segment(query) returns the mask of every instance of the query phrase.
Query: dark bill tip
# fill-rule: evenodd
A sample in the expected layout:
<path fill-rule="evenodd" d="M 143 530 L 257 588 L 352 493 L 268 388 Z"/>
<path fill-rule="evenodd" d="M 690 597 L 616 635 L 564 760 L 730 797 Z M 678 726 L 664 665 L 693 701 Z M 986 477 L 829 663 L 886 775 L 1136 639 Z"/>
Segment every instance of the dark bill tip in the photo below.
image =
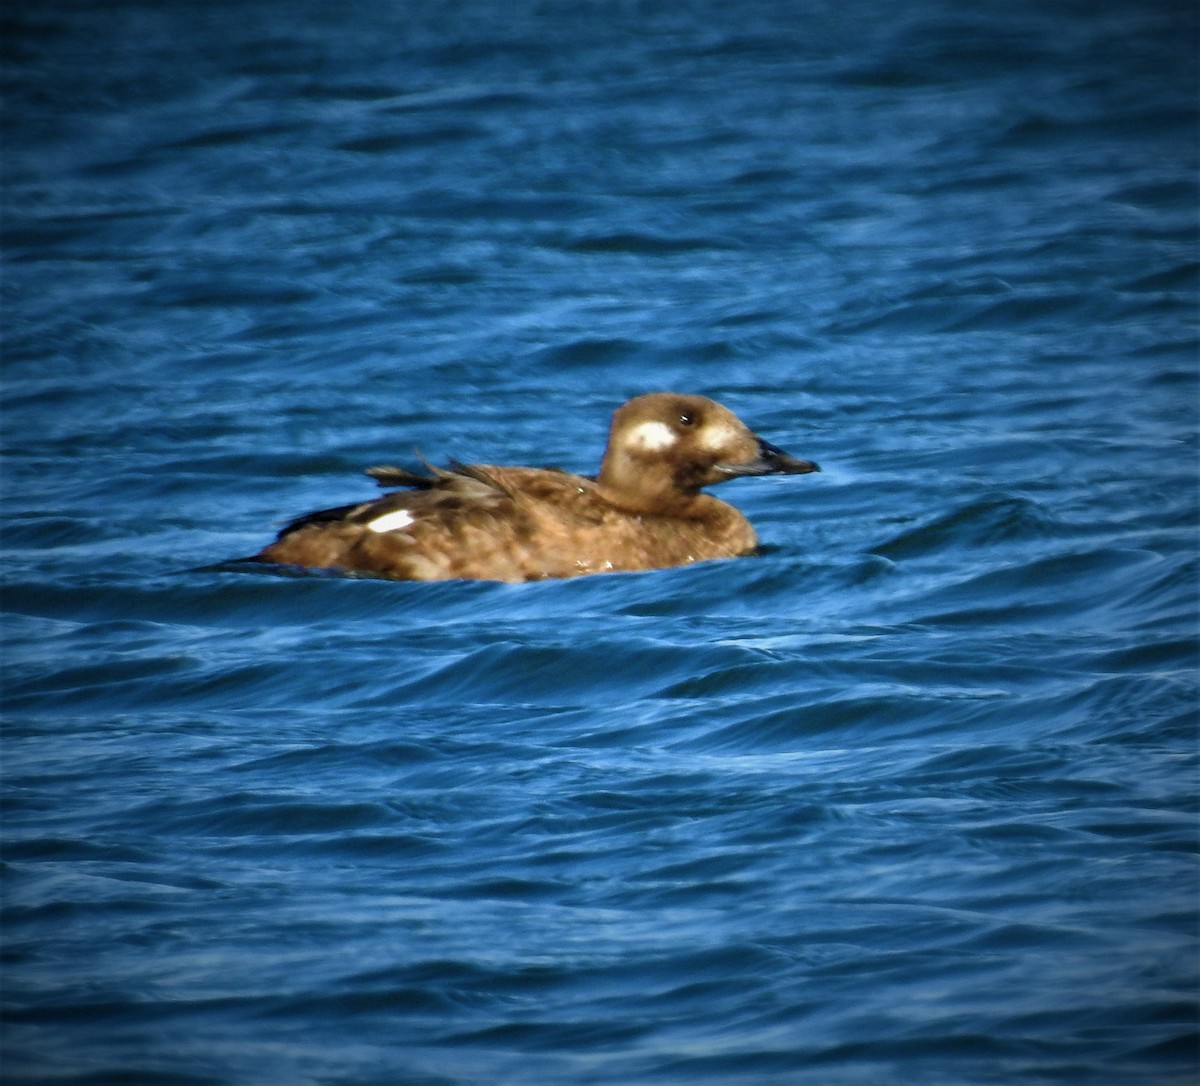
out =
<path fill-rule="evenodd" d="M 822 471 L 819 464 L 813 461 L 793 458 L 789 456 L 784 458 L 786 463 L 773 469 L 778 473 L 795 474 L 813 473 Z"/>
<path fill-rule="evenodd" d="M 732 476 L 753 476 L 773 474 L 803 474 L 821 471 L 817 462 L 795 458 L 777 447 L 765 441 L 760 441 L 758 454 L 753 460 L 740 464 L 721 464 L 717 466 L 720 471 Z"/>

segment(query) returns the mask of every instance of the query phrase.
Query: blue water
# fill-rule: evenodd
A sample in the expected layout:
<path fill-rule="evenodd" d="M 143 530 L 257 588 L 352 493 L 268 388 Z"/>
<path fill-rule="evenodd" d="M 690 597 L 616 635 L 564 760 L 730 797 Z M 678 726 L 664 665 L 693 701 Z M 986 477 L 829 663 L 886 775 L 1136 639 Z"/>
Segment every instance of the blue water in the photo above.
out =
<path fill-rule="evenodd" d="M 1198 42 L 1196 6 L 1159 0 L 459 2 L 57 0 L 8 8 L 3 31 L 4 900 L 0 1077 L 5 1083 L 323 1086 L 1194 1084 L 1198 1074 L 1198 783 Z M 258 549 L 293 515 L 374 494 L 362 467 L 426 457 L 596 469 L 610 412 L 626 397 L 659 387 L 711 395 L 822 475 L 730 482 L 719 492 L 749 514 L 765 544 L 762 556 L 677 570 L 515 586 L 238 573 L 204 568 Z"/>

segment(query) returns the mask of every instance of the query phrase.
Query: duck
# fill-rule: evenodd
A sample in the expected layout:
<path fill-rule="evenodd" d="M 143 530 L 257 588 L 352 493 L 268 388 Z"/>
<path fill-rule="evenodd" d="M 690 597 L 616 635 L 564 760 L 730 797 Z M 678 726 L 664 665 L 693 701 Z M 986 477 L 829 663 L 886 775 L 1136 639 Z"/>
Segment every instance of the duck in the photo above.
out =
<path fill-rule="evenodd" d="M 389 494 L 306 514 L 286 523 L 273 542 L 244 561 L 406 581 L 480 580 L 516 583 L 603 573 L 657 570 L 752 554 L 760 544 L 752 525 L 738 509 L 704 492 L 704 488 L 738 478 L 818 472 L 818 463 L 793 457 L 758 436 L 727 407 L 700 395 L 656 391 L 633 398 L 615 410 L 598 474 L 588 477 L 559 469 L 450 462 L 445 469 L 423 462 L 423 472 L 387 465 L 365 470 Z"/>

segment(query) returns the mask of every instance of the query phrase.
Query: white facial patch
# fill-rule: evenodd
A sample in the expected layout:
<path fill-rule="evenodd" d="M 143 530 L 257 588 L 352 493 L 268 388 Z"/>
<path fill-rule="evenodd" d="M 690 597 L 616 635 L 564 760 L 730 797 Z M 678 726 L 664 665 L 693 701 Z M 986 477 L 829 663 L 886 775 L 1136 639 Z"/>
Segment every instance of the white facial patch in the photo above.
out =
<path fill-rule="evenodd" d="M 714 452 L 718 452 L 733 446 L 743 434 L 731 424 L 724 422 L 719 422 L 710 425 L 704 426 L 700 435 L 699 444 L 706 449 Z"/>
<path fill-rule="evenodd" d="M 647 421 L 639 424 L 632 429 L 629 435 L 629 443 L 631 448 L 643 451 L 660 451 L 674 445 L 677 440 L 676 436 L 669 426 L 661 422 L 655 421 Z"/>
<path fill-rule="evenodd" d="M 401 529 L 414 523 L 414 518 L 408 510 L 401 509 L 382 515 L 367 523 L 366 527 L 372 531 L 382 533 Z"/>

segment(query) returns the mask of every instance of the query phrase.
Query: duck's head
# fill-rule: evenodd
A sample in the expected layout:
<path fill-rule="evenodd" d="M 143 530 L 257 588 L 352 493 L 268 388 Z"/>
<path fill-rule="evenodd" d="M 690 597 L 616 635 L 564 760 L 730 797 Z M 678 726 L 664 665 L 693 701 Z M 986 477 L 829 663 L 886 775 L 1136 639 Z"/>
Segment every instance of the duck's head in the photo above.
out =
<path fill-rule="evenodd" d="M 614 415 L 598 481 L 615 498 L 632 509 L 667 512 L 692 499 L 701 488 L 740 476 L 807 473 L 821 470 L 813 461 L 796 459 L 757 436 L 738 417 L 719 403 L 701 396 L 672 393 L 649 393 L 626 402 Z"/>

